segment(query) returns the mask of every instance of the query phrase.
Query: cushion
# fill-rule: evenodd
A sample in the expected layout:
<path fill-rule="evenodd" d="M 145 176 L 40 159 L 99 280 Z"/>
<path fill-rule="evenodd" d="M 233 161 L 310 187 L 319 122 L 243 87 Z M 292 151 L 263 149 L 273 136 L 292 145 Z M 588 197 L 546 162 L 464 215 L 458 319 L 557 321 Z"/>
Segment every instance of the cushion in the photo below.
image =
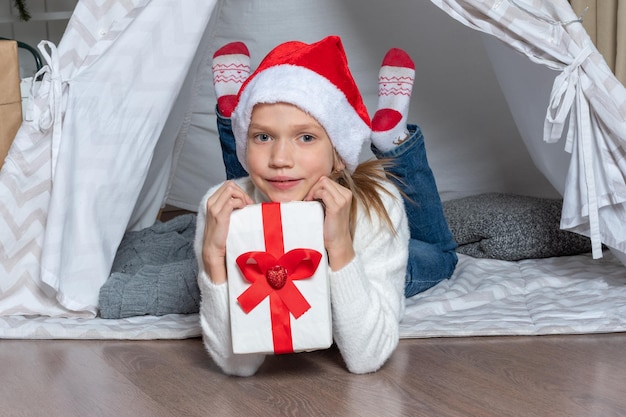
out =
<path fill-rule="evenodd" d="M 560 229 L 560 219 L 562 207 L 562 199 L 551 199 L 500 193 L 487 193 L 443 202 L 444 212 L 453 235 L 458 244 L 457 252 L 479 258 L 487 258 L 513 261 L 517 260 L 572 255 L 589 252 L 591 248 L 590 238 Z"/>

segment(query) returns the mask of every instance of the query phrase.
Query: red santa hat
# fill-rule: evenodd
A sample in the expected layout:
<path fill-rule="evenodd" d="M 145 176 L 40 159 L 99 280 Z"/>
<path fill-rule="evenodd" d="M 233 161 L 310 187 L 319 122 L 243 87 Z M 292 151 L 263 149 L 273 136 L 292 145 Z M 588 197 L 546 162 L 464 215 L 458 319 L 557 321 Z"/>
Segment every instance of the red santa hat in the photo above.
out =
<path fill-rule="evenodd" d="M 284 43 L 272 49 L 241 87 L 238 94 L 238 102 L 231 116 L 236 145 L 237 156 L 242 165 L 247 169 L 246 158 L 247 134 L 253 109 L 256 104 L 281 102 L 293 104 L 313 117 L 323 126 L 337 151 L 344 161 L 349 171 L 353 172 L 359 162 L 359 155 L 364 143 L 370 139 L 371 129 L 370 119 L 358 88 L 349 69 L 346 55 L 340 38 L 336 36 L 329 36 L 311 45 L 296 40 Z"/>

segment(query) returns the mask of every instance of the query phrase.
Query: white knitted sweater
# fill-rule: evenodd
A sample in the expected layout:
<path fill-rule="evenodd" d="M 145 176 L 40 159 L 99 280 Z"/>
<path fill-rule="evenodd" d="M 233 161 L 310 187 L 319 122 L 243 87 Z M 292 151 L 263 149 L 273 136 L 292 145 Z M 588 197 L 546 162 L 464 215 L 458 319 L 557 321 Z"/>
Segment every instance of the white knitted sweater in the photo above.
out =
<path fill-rule="evenodd" d="M 409 234 L 406 215 L 400 194 L 392 184 L 386 186 L 394 198 L 382 192 L 381 196 L 396 231 L 395 235 L 373 212 L 370 220 L 363 209 L 359 209 L 353 244 L 357 256 L 348 264 L 337 272 L 329 270 L 332 316 L 333 337 L 349 370 L 355 373 L 374 372 L 382 366 L 396 348 L 399 338 L 399 322 L 404 311 L 404 290 Z M 225 373 L 242 376 L 253 375 L 263 362 L 265 354 L 236 354 L 232 353 L 228 299 L 228 284 L 214 285 L 206 273 L 202 263 L 201 248 L 206 216 L 206 201 L 220 185 L 209 190 L 202 200 L 198 211 L 195 244 L 195 251 L 199 264 L 198 282 L 202 296 L 200 315 L 204 344 L 211 357 Z M 247 177 L 235 180 L 257 204 L 263 202 L 262 196 L 255 188 L 251 180 Z"/>

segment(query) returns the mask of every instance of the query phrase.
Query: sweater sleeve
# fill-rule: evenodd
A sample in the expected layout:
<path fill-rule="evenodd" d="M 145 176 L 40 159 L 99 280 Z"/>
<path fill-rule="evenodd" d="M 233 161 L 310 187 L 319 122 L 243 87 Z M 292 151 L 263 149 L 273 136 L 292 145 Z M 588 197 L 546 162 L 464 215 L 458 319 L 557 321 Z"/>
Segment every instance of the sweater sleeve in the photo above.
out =
<path fill-rule="evenodd" d="M 203 198 L 198 211 L 194 247 L 195 254 L 198 261 L 198 284 L 201 292 L 200 317 L 204 345 L 210 356 L 223 372 L 230 375 L 245 376 L 254 375 L 263 362 L 265 354 L 233 354 L 228 299 L 228 283 L 215 285 L 205 271 L 202 259 L 202 242 L 206 219 L 206 203 L 209 196 L 213 194 L 216 188 L 211 188 Z"/>
<path fill-rule="evenodd" d="M 382 197 L 395 229 L 395 233 L 372 212 L 370 220 L 365 213 L 360 213 L 354 237 L 355 258 L 342 269 L 330 273 L 331 293 L 331 303 L 333 311 L 333 333 L 335 341 L 349 370 L 355 373 L 373 372 L 380 368 L 390 356 L 397 346 L 399 338 L 399 323 L 404 311 L 404 288 L 408 251 L 409 232 L 403 202 L 397 190 L 388 186 L 395 198 L 383 194 Z"/>

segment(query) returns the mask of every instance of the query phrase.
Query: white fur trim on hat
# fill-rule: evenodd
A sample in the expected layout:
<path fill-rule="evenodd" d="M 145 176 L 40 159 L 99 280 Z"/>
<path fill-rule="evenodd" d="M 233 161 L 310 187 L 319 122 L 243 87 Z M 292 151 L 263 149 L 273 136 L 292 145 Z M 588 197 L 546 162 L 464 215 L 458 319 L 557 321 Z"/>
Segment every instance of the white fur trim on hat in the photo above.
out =
<path fill-rule="evenodd" d="M 292 104 L 314 117 L 324 128 L 335 148 L 344 161 L 349 171 L 353 172 L 359 162 L 359 157 L 363 144 L 370 139 L 371 130 L 348 101 L 344 93 L 327 79 L 317 73 L 302 66 L 285 64 L 270 67 L 255 75 L 240 93 L 238 104 L 232 115 L 232 127 L 235 138 L 237 155 L 242 166 L 247 169 L 246 155 L 248 130 L 254 105 L 261 103 L 277 103 L 282 102 Z"/>

